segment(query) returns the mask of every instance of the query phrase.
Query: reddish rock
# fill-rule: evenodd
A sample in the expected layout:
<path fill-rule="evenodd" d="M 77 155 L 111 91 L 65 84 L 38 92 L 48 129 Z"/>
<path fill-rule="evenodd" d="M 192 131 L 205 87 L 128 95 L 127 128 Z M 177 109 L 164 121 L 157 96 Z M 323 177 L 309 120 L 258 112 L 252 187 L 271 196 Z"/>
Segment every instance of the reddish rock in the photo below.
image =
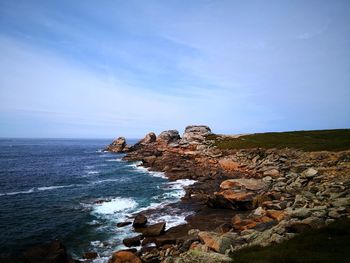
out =
<path fill-rule="evenodd" d="M 130 252 L 126 251 L 120 251 L 113 253 L 112 257 L 109 261 L 109 263 L 142 263 L 141 259 L 134 254 Z"/>
<path fill-rule="evenodd" d="M 220 188 L 225 189 L 231 189 L 237 187 L 239 187 L 244 189 L 251 190 L 255 191 L 260 190 L 266 187 L 265 182 L 259 179 L 248 179 L 242 178 L 240 179 L 229 179 L 224 181 L 220 184 Z"/>
<path fill-rule="evenodd" d="M 287 215 L 283 212 L 285 211 L 275 210 L 267 210 L 267 216 L 276 220 L 279 221 L 283 220 L 286 216 Z"/>
<path fill-rule="evenodd" d="M 105 150 L 118 153 L 120 152 L 124 152 L 126 147 L 126 139 L 123 137 L 119 137 L 110 144 Z"/>
<path fill-rule="evenodd" d="M 225 170 L 237 170 L 239 168 L 239 164 L 238 163 L 231 160 L 232 159 L 225 158 L 224 159 L 220 159 L 219 162 L 220 166 Z"/>

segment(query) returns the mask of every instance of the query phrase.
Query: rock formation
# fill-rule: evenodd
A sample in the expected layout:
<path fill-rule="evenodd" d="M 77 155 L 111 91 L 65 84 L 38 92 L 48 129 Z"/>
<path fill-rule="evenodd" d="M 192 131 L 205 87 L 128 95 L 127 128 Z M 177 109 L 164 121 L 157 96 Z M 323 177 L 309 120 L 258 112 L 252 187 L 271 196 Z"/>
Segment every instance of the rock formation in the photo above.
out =
<path fill-rule="evenodd" d="M 113 141 L 110 145 L 105 148 L 106 152 L 107 151 L 118 153 L 129 151 L 128 150 L 129 147 L 126 145 L 126 141 L 125 137 L 118 137 L 117 139 Z"/>

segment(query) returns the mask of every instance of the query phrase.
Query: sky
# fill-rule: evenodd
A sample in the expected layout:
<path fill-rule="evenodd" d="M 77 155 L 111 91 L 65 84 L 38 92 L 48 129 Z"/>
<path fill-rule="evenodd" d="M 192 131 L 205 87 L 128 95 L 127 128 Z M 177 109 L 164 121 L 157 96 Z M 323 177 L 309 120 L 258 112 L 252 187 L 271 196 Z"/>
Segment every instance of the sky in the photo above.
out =
<path fill-rule="evenodd" d="M 229 134 L 275 131 L 342 128 L 350 128 L 350 0 L 295 0 L 291 1 L 203 0 L 136 1 L 108 0 L 0 0 L 0 137 L 71 138 L 113 138 L 119 136 L 140 138 L 150 131 L 159 132 L 169 129 L 177 129 L 182 133 L 186 125 L 203 124 L 210 126 L 213 132 Z"/>

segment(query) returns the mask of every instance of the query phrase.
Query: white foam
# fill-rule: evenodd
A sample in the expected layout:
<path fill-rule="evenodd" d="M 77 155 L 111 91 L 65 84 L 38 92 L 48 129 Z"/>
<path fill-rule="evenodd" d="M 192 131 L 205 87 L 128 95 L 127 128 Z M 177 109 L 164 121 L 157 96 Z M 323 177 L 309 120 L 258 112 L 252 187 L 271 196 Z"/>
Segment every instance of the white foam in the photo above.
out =
<path fill-rule="evenodd" d="M 115 214 L 113 213 L 130 210 L 136 207 L 137 206 L 137 202 L 130 198 L 122 198 L 118 197 L 113 199 L 109 201 L 103 202 L 102 204 L 98 204 L 94 207 L 93 212 L 94 213 L 106 215 Z"/>
<path fill-rule="evenodd" d="M 115 159 L 108 159 L 105 161 L 112 162 L 122 162 L 123 161 L 122 158 L 117 158 Z"/>
<path fill-rule="evenodd" d="M 94 171 L 88 171 L 87 174 L 89 175 L 100 174 L 98 173 L 100 172 L 96 171 L 92 170 Z"/>
<path fill-rule="evenodd" d="M 32 188 L 26 191 L 9 192 L 7 193 L 0 193 L 0 196 L 9 195 L 25 194 L 33 193 L 35 190 L 36 189 Z"/>
<path fill-rule="evenodd" d="M 77 186 L 74 184 L 70 184 L 72 185 L 64 185 L 52 186 L 38 187 L 37 190 L 40 191 L 44 191 L 57 189 L 71 187 Z"/>
<path fill-rule="evenodd" d="M 127 178 L 121 178 L 123 179 L 117 178 L 119 179 L 107 179 L 95 181 L 90 182 L 90 184 L 100 184 L 108 182 L 124 182 L 131 179 Z"/>

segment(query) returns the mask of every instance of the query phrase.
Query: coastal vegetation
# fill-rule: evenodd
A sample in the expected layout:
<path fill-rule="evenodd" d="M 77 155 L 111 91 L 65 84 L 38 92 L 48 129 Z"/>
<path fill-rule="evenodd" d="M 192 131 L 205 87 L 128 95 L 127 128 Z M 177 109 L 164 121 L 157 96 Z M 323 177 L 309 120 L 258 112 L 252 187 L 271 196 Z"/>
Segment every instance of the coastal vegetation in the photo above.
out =
<path fill-rule="evenodd" d="M 211 134 L 207 136 L 207 139 L 213 140 L 213 145 L 222 150 L 258 148 L 268 149 L 273 148 L 292 148 L 310 152 L 311 151 L 342 151 L 350 148 L 350 129 L 335 129 L 331 130 L 323 130 L 301 131 L 278 132 L 260 133 L 238 136 L 231 136 Z"/>
<path fill-rule="evenodd" d="M 345 262 L 346 258 L 350 258 L 350 219 L 341 219 L 323 228 L 310 230 L 300 234 L 295 237 L 280 244 L 276 244 L 265 247 L 254 246 L 236 252 L 231 255 L 233 262 L 238 263 L 326 263 L 330 262 L 335 263 L 341 263 Z"/>

